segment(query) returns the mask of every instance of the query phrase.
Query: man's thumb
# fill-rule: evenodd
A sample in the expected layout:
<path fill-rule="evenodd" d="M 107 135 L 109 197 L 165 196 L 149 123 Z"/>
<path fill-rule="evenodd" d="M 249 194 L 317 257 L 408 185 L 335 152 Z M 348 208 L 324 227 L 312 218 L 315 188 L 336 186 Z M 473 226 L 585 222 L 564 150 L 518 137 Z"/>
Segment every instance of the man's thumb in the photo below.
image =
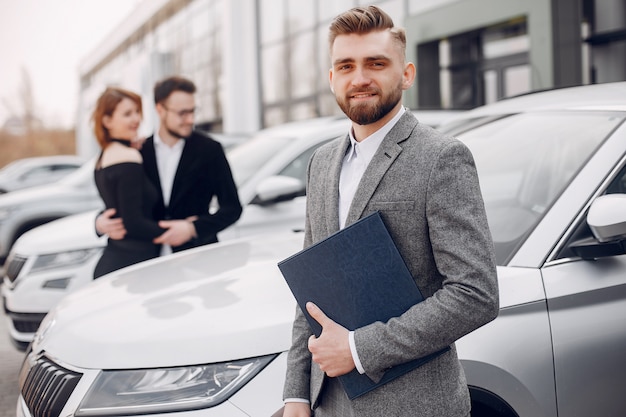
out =
<path fill-rule="evenodd" d="M 328 318 L 327 317 L 319 307 L 312 302 L 307 302 L 306 306 L 307 310 L 311 316 L 313 318 L 323 327 L 328 322 Z"/>

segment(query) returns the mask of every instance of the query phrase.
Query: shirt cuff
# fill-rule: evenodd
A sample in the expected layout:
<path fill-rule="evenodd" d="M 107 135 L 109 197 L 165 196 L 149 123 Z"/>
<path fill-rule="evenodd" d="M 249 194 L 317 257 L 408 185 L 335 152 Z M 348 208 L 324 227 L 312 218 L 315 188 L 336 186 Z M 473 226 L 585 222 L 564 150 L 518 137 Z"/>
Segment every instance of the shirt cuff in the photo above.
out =
<path fill-rule="evenodd" d="M 310 402 L 309 400 L 300 398 L 286 398 L 288 399 L 284 399 L 284 403 L 293 402 L 304 403 L 309 404 Z"/>
<path fill-rule="evenodd" d="M 354 331 L 350 331 L 349 334 L 349 343 L 351 354 L 357 370 L 360 374 L 364 374 L 366 372 L 365 371 L 360 361 L 356 348 L 354 337 Z"/>

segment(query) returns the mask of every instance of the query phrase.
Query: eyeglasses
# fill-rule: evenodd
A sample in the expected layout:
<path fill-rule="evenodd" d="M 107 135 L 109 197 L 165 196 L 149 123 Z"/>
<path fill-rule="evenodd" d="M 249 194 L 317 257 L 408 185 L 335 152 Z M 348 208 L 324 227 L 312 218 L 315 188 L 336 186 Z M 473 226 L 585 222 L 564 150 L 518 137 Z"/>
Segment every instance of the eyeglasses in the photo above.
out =
<path fill-rule="evenodd" d="M 163 107 L 166 111 L 171 112 L 175 114 L 179 117 L 181 118 L 185 118 L 189 116 L 194 116 L 198 109 L 195 107 L 191 109 L 187 109 L 179 110 L 178 111 L 167 108 L 166 106 L 162 104 Z"/>

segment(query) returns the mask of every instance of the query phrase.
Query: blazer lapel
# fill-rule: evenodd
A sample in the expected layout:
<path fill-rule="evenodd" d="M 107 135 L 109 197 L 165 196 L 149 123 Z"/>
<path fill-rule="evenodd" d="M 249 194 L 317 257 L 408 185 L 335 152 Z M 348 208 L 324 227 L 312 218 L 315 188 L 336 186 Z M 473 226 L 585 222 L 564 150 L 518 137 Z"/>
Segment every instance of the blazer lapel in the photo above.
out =
<path fill-rule="evenodd" d="M 362 216 L 365 209 L 371 198 L 385 174 L 402 151 L 400 143 L 408 138 L 418 122 L 408 110 L 400 119 L 383 140 L 367 168 L 356 191 L 347 216 L 346 225 L 352 224 Z"/>
<path fill-rule="evenodd" d="M 194 148 L 193 140 L 191 137 L 186 139 L 177 168 L 172 187 L 170 198 L 170 206 L 174 206 L 177 200 L 181 195 L 181 188 L 183 185 L 188 172 L 193 167 L 194 152 L 193 148 Z"/>
<path fill-rule="evenodd" d="M 144 169 L 148 177 L 157 189 L 158 190 L 159 204 L 164 207 L 163 196 L 158 168 L 156 160 L 156 156 L 154 142 L 154 137 L 152 136 L 146 140 L 141 149 L 141 152 L 143 160 Z"/>
<path fill-rule="evenodd" d="M 329 165 L 327 170 L 328 180 L 327 182 L 328 186 L 325 191 L 326 210 L 327 228 L 330 234 L 339 230 L 339 181 L 343 160 L 350 142 L 348 135 L 345 135 L 342 141 L 338 141 L 335 148 L 331 154 L 332 156 L 329 161 Z"/>

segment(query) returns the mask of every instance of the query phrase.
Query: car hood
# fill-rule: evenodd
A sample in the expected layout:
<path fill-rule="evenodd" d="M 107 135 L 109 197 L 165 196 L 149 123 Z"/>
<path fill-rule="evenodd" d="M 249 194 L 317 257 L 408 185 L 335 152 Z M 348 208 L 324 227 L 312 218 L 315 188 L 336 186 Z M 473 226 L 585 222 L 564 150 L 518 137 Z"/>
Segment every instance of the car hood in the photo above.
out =
<path fill-rule="evenodd" d="M 262 236 L 251 239 L 230 241 L 193 249 L 126 268 L 108 275 L 69 295 L 47 316 L 33 342 L 34 352 L 43 351 L 64 363 L 83 368 L 110 369 L 147 368 L 219 362 L 285 351 L 290 347 L 290 338 L 296 303 L 277 266 L 277 262 L 301 250 L 303 234 L 289 233 L 288 235 Z"/>
<path fill-rule="evenodd" d="M 12 250 L 15 253 L 25 257 L 36 254 L 44 254 L 54 252 L 60 252 L 104 246 L 106 243 L 106 237 L 98 237 L 95 230 L 95 219 L 100 210 L 94 210 L 88 212 L 67 216 L 57 220 L 50 222 L 24 233 L 14 244 Z"/>

